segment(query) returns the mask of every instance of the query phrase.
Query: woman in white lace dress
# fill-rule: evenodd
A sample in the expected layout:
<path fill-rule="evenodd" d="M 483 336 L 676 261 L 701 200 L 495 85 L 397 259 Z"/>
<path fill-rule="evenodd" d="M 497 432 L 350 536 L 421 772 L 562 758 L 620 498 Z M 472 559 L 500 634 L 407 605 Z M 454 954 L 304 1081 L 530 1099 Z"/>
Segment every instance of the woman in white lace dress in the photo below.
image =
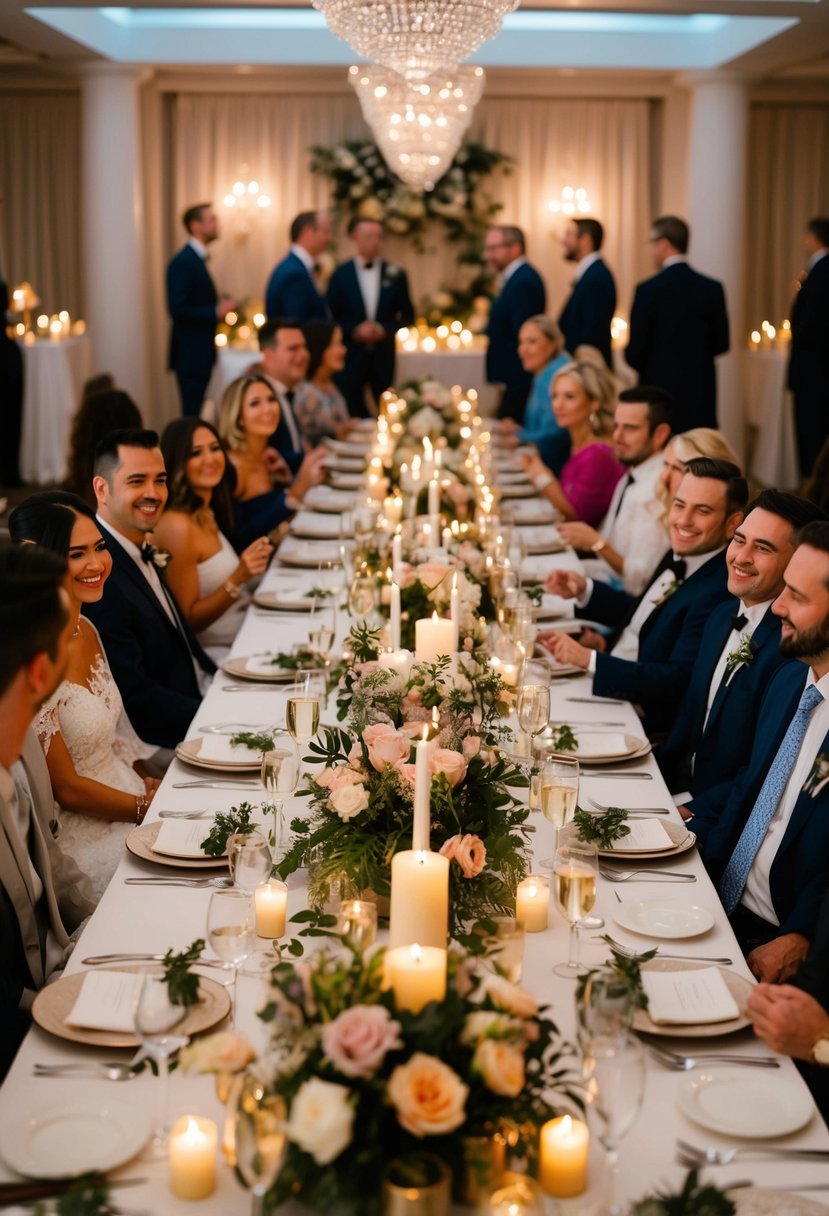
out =
<path fill-rule="evenodd" d="M 55 491 L 32 495 L 9 516 L 9 530 L 16 543 L 35 542 L 67 558 L 68 572 L 66 584 L 76 622 L 70 643 L 67 667 L 63 681 L 41 708 L 33 725 L 45 753 L 55 796 L 60 808 L 59 839 L 61 846 L 89 877 L 99 898 L 124 853 L 124 840 L 131 828 L 142 821 L 159 782 L 140 775 L 133 766 L 156 750 L 139 739 L 127 718 L 96 629 L 81 613 L 82 604 L 100 600 L 112 563 L 93 512 L 83 500 L 67 492 Z"/>
<path fill-rule="evenodd" d="M 223 444 L 213 426 L 197 418 L 187 417 L 170 422 L 162 435 L 161 445 L 168 476 L 168 503 L 154 534 L 155 543 L 173 555 L 166 569 L 166 579 L 187 622 L 211 657 L 221 659 L 235 638 L 249 600 L 244 585 L 265 571 L 274 548 L 266 536 L 259 537 L 238 556 L 225 533 L 232 530 L 232 504 L 228 481 L 228 463 Z"/>

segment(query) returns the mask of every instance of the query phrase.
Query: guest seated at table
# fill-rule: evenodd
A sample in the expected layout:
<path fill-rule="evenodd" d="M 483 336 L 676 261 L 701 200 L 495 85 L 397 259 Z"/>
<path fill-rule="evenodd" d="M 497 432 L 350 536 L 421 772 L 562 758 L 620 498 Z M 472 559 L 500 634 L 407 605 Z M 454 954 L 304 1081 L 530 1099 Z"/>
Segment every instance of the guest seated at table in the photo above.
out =
<path fill-rule="evenodd" d="M 607 513 L 598 530 L 583 522 L 561 523 L 559 530 L 564 541 L 587 556 L 584 565 L 585 573 L 614 585 L 622 585 L 629 594 L 638 595 L 649 580 L 664 551 L 668 531 L 660 518 L 656 488 L 663 466 L 663 450 L 670 437 L 670 398 L 659 388 L 639 386 L 620 392 L 614 416 L 613 445 L 617 458 L 627 470 L 627 476 L 617 483 Z"/>
<path fill-rule="evenodd" d="M 357 420 L 350 417 L 345 399 L 332 377 L 344 368 L 347 350 L 341 327 L 330 322 L 317 321 L 304 324 L 303 330 L 310 358 L 305 379 L 296 386 L 294 402 L 294 414 L 304 439 L 314 447 L 326 436 L 343 439 L 357 424 Z"/>
<path fill-rule="evenodd" d="M 670 547 L 639 599 L 571 571 L 553 571 L 546 580 L 547 590 L 576 600 L 576 614 L 616 628 L 609 644 L 593 633 L 589 647 L 567 634 L 551 632 L 541 638 L 559 662 L 579 667 L 593 675 L 593 694 L 630 700 L 643 709 L 647 734 L 663 734 L 669 729 L 697 658 L 699 642 L 712 608 L 728 598 L 724 549 L 742 519 L 748 495 L 747 484 L 734 464 L 700 458 L 689 463 L 669 513 Z M 597 653 L 599 647 L 605 647 L 610 653 Z"/>
<path fill-rule="evenodd" d="M 186 621 L 214 660 L 221 659 L 239 631 L 249 599 L 245 585 L 265 571 L 274 549 L 267 536 L 260 536 L 238 556 L 227 536 L 233 531 L 233 508 L 228 473 L 228 463 L 223 444 L 213 426 L 195 417 L 182 417 L 169 422 L 160 441 L 168 478 L 168 504 L 154 532 L 155 541 L 173 555 L 165 576 Z"/>
<path fill-rule="evenodd" d="M 703 457 L 728 462 L 741 468 L 741 462 L 719 430 L 700 427 L 672 436 L 665 447 L 662 471 L 657 481 L 656 494 L 662 518 L 666 520 L 676 492 L 690 461 Z"/>
<path fill-rule="evenodd" d="M 788 980 L 805 957 L 816 931 L 819 909 L 829 885 L 829 522 L 813 522 L 799 532 L 799 545 L 785 571 L 785 587 L 773 605 L 782 627 L 781 653 L 800 662 L 781 666 L 769 684 L 758 713 L 754 747 L 708 835 L 704 858 L 752 971 L 761 980 L 775 984 Z"/>
<path fill-rule="evenodd" d="M 81 403 L 73 420 L 69 441 L 67 470 L 64 482 L 65 489 L 81 497 L 92 508 L 96 508 L 96 500 L 92 484 L 94 454 L 98 443 L 114 430 L 143 427 L 140 411 L 128 394 L 111 386 L 90 391 L 90 384 L 113 379 L 105 373 L 85 385 Z"/>
<path fill-rule="evenodd" d="M 519 330 L 518 343 L 518 354 L 524 370 L 534 376 L 521 423 L 508 417 L 495 421 L 493 426 L 502 446 L 512 448 L 524 443 L 534 443 L 538 448 L 542 459 L 558 476 L 569 454 L 569 435 L 556 421 L 550 406 L 552 381 L 555 373 L 574 361 L 564 348 L 564 337 L 557 323 L 546 315 L 540 314 L 526 320 Z M 551 455 L 557 466 L 548 459 Z"/>
<path fill-rule="evenodd" d="M 757 717 L 764 691 L 776 670 L 789 660 L 780 652 L 781 622 L 773 610 L 773 602 L 784 589 L 784 572 L 796 549 L 798 529 L 813 521 L 826 519 L 824 512 L 805 500 L 776 490 L 764 490 L 751 502 L 726 551 L 729 598 L 713 610 L 701 638 L 691 680 L 681 702 L 678 716 L 664 744 L 656 752 L 656 760 L 684 818 L 691 819 L 699 843 L 703 843 L 711 826 L 711 816 L 717 813 L 751 750 L 758 723 Z"/>
<path fill-rule="evenodd" d="M 35 993 L 61 968 L 69 952 L 72 936 L 93 909 L 88 881 L 53 839 L 54 799 L 42 751 L 30 727 L 36 713 L 62 679 L 74 617 L 65 588 L 66 564 L 56 555 L 32 545 L 0 549 L 0 855 L 0 1068 L 0 1080 L 5 1074 L 30 1023 L 28 1011 Z"/>
<path fill-rule="evenodd" d="M 295 400 L 298 387 L 306 378 L 309 365 L 309 353 L 302 327 L 296 319 L 285 317 L 269 318 L 259 329 L 257 334 L 260 350 L 260 359 L 245 370 L 247 376 L 265 376 L 273 390 L 280 410 L 279 422 L 268 444 L 274 451 L 274 481 L 287 486 L 298 472 L 308 446 L 303 437 L 295 413 Z"/>
<path fill-rule="evenodd" d="M 61 810 L 58 832 L 62 847 L 91 879 L 96 898 L 100 898 L 124 852 L 124 839 L 133 825 L 142 822 L 159 782 L 139 774 L 134 765 L 155 753 L 155 746 L 143 744 L 129 722 L 94 625 L 79 614 L 83 605 L 100 601 L 113 564 L 94 514 L 81 498 L 61 490 L 32 495 L 13 511 L 8 521 L 11 538 L 18 543 L 35 543 L 67 560 L 68 573 L 65 585 L 69 594 L 73 628 L 68 647 L 68 661 L 62 682 L 41 707 L 33 725 L 45 754 L 54 793 Z"/>
<path fill-rule="evenodd" d="M 226 446 L 237 476 L 234 492 L 234 531 L 232 539 L 238 551 L 244 549 L 264 534 L 268 535 L 298 510 L 307 491 L 324 479 L 325 449 L 320 447 L 305 456 L 296 477 L 288 488 L 274 484 L 273 461 L 276 454 L 268 442 L 279 424 L 280 408 L 272 386 L 264 376 L 240 377 L 230 384 L 223 397 L 219 421 L 219 433 Z"/>
<path fill-rule="evenodd" d="M 552 409 L 557 424 L 568 432 L 570 439 L 570 455 L 562 469 L 560 479 L 546 467 L 538 454 L 525 459 L 525 469 L 539 492 L 550 501 L 564 520 L 582 520 L 594 526 L 605 516 L 616 485 L 624 472 L 606 438 L 614 404 L 613 383 L 606 369 L 590 363 L 570 363 L 554 375 L 552 382 Z"/>

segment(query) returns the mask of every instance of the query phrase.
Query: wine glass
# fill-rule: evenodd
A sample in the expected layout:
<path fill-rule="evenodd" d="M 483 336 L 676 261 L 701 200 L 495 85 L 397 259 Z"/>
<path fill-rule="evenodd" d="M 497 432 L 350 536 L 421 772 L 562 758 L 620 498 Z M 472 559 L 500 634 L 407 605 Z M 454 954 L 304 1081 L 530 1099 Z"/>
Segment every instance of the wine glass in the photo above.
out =
<path fill-rule="evenodd" d="M 260 831 L 255 830 L 249 833 L 237 833 L 232 836 L 228 845 L 228 857 L 230 873 L 235 886 L 250 894 L 271 876 L 272 864 L 271 852 L 267 841 Z"/>
<path fill-rule="evenodd" d="M 160 1081 L 157 1124 L 146 1153 L 148 1160 L 160 1160 L 166 1158 L 170 1128 L 168 1114 L 169 1058 L 187 1042 L 187 1035 L 170 1033 L 184 1020 L 188 1007 L 171 1002 L 168 986 L 161 973 L 149 973 L 143 979 L 134 1017 L 135 1027 L 142 1039 L 143 1054 L 149 1056 L 156 1062 Z"/>
<path fill-rule="evenodd" d="M 570 925 L 569 957 L 568 962 L 554 967 L 554 973 L 565 978 L 576 979 L 580 971 L 578 926 L 580 920 L 590 912 L 594 905 L 597 891 L 598 861 L 597 848 L 595 842 L 580 842 L 559 846 L 556 851 L 554 866 L 555 896 L 559 910 Z"/>
<path fill-rule="evenodd" d="M 538 798 L 542 813 L 555 830 L 554 849 L 558 848 L 558 833 L 560 828 L 573 819 L 578 801 L 579 781 L 579 761 L 573 758 L 547 756 L 543 762 L 538 777 Z M 544 868 L 554 869 L 555 857 L 542 859 L 540 863 Z"/>
<path fill-rule="evenodd" d="M 252 1216 L 264 1216 L 266 1193 L 276 1179 L 283 1161 L 286 1145 L 285 1121 L 286 1115 L 285 1103 L 279 1095 L 269 1092 L 264 1083 L 251 1071 L 243 1080 L 233 1118 L 236 1163 L 243 1180 L 253 1191 Z"/>
<path fill-rule="evenodd" d="M 308 647 L 312 653 L 319 656 L 327 669 L 329 662 L 329 654 L 336 635 L 336 604 L 323 606 L 314 598 L 309 624 L 308 639 Z"/>
<path fill-rule="evenodd" d="M 531 736 L 531 753 L 534 747 L 536 736 L 546 728 L 549 722 L 550 708 L 550 690 L 547 686 L 535 684 L 521 684 L 518 689 L 516 706 L 518 721 L 521 730 Z"/>
<path fill-rule="evenodd" d="M 583 1075 L 587 1088 L 590 1110 L 598 1124 L 598 1137 L 606 1151 L 608 1163 L 608 1190 L 606 1210 L 609 1216 L 622 1216 L 624 1208 L 615 1201 L 619 1143 L 630 1129 L 642 1104 L 645 1079 L 644 1051 L 640 1042 L 633 1036 L 603 1036 L 590 1039 L 585 1048 Z"/>
<path fill-rule="evenodd" d="M 253 952 L 255 944 L 255 920 L 250 893 L 235 887 L 213 890 L 208 908 L 207 923 L 208 941 L 215 952 L 224 962 L 233 965 L 233 974 L 230 987 L 233 995 L 233 1028 L 236 1029 L 236 1004 L 235 1000 L 236 968 Z"/>
<path fill-rule="evenodd" d="M 357 574 L 350 585 L 347 604 L 349 614 L 352 618 L 367 620 L 370 624 L 375 616 L 377 605 L 377 588 L 374 576 L 363 574 Z"/>
<path fill-rule="evenodd" d="M 298 750 L 295 742 L 286 730 L 274 730 L 272 734 L 274 744 L 272 748 L 263 754 L 261 766 L 261 780 L 267 794 L 269 805 L 274 815 L 274 824 L 272 844 L 274 857 L 278 858 L 283 850 L 284 821 L 283 808 L 285 798 L 293 794 L 299 781 L 300 765 Z"/>
<path fill-rule="evenodd" d="M 305 746 L 316 736 L 319 728 L 320 712 L 320 688 L 313 683 L 308 672 L 307 677 L 289 687 L 286 705 L 286 726 L 291 737 L 298 745 Z"/>

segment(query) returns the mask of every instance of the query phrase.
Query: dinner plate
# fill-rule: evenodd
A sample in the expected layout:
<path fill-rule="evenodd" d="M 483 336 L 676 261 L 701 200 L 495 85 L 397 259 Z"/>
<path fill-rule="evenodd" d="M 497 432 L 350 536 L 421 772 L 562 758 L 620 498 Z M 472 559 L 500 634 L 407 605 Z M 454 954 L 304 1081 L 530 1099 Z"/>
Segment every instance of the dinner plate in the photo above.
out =
<path fill-rule="evenodd" d="M 81 990 L 85 972 L 77 972 L 49 984 L 39 991 L 34 1000 L 31 1011 L 34 1022 L 42 1029 L 59 1038 L 92 1046 L 129 1049 L 139 1047 L 142 1039 L 136 1033 L 89 1029 L 67 1024 L 65 1020 L 72 1010 Z M 191 1037 L 216 1025 L 226 1017 L 231 1007 L 230 995 L 224 986 L 199 974 L 199 998 L 196 1004 L 189 1007 L 183 1021 L 177 1024 L 175 1033 Z M 140 971 L 142 967 L 121 965 L 109 970 Z"/>
<path fill-rule="evenodd" d="M 809 1122 L 815 1109 L 810 1093 L 799 1078 L 749 1069 L 719 1067 L 704 1070 L 696 1069 L 679 1078 L 677 1100 L 680 1111 L 695 1123 L 707 1129 L 730 1137 L 753 1138 L 779 1137 L 797 1131 Z"/>
<path fill-rule="evenodd" d="M 826 1205 L 815 1200 L 798 1194 L 751 1187 L 725 1191 L 736 1207 L 736 1216 L 827 1216 L 829 1209 Z"/>
<path fill-rule="evenodd" d="M 330 562 L 338 566 L 342 564 L 338 544 L 332 544 L 331 540 L 320 541 L 306 539 L 300 542 L 298 539 L 295 544 L 291 546 L 283 542 L 279 554 L 279 559 L 282 565 L 305 568 L 316 569 L 321 561 Z M 309 598 L 303 601 L 310 607 L 313 599 Z"/>
<path fill-rule="evenodd" d="M 333 453 L 348 457 L 360 456 L 365 457 L 371 449 L 371 444 L 364 436 L 353 440 L 345 439 L 341 440 L 331 437 L 327 437 L 323 439 L 323 446 Z"/>
<path fill-rule="evenodd" d="M 711 1038 L 733 1033 L 751 1025 L 750 1019 L 743 1014 L 747 1000 L 755 986 L 753 982 L 734 972 L 728 967 L 718 969 L 730 993 L 741 1011 L 739 1017 L 725 1021 L 702 1024 L 687 1024 L 675 1023 L 657 1024 L 652 1021 L 645 1009 L 637 1009 L 634 1015 L 633 1026 L 636 1031 L 661 1036 L 679 1038 Z M 677 972 L 709 968 L 710 964 L 691 961 L 661 959 L 657 957 L 642 964 L 642 970 Z"/>
<path fill-rule="evenodd" d="M 649 753 L 651 749 L 650 742 L 635 736 L 623 734 L 626 746 L 624 751 L 615 753 L 589 751 L 580 746 L 575 752 L 556 752 L 550 753 L 557 758 L 571 758 L 587 763 L 593 766 L 617 764 L 623 761 L 637 759 Z M 588 725 L 584 733 L 593 735 L 610 734 L 622 734 L 616 731 L 591 730 Z M 576 736 L 578 741 L 578 732 L 574 732 Z"/>
<path fill-rule="evenodd" d="M 126 847 L 135 856 L 141 859 L 161 866 L 179 869 L 209 870 L 226 869 L 229 864 L 226 854 L 220 857 L 205 857 L 201 859 L 174 858 L 154 851 L 153 846 L 161 826 L 160 820 L 134 827 L 126 838 Z M 205 818 L 205 838 L 210 830 L 210 820 Z"/>
<path fill-rule="evenodd" d="M 203 737 L 183 741 L 176 746 L 175 753 L 178 758 L 187 763 L 197 767 L 226 772 L 238 772 L 259 771 L 261 767 L 261 754 L 252 754 L 237 761 L 224 760 L 202 759 L 199 753 L 203 743 Z"/>
<path fill-rule="evenodd" d="M 310 612 L 314 606 L 314 597 L 294 594 L 277 591 L 257 591 L 253 596 L 253 602 L 256 606 L 277 612 L 281 611 L 298 612 Z M 316 600 L 321 604 L 327 602 L 324 600 Z M 313 564 L 318 564 L 319 558 Z"/>
<path fill-rule="evenodd" d="M 311 510 L 327 514 L 338 514 L 350 510 L 354 502 L 354 494 L 339 491 L 328 485 L 320 485 L 310 488 L 304 498 L 304 505 Z"/>
<path fill-rule="evenodd" d="M 364 473 L 339 471 L 331 470 L 329 473 L 329 481 L 331 486 L 336 489 L 347 490 L 358 490 L 364 485 Z"/>
<path fill-rule="evenodd" d="M 10 1167 L 25 1177 L 43 1179 L 76 1177 L 89 1172 L 106 1172 L 127 1162 L 139 1152 L 149 1138 L 152 1128 L 151 1114 L 136 1105 L 109 1095 L 93 1097 L 76 1094 L 71 1097 L 10 1108 L 0 1128 L 0 1141 L 3 1158 Z"/>
<path fill-rule="evenodd" d="M 502 467 L 495 470 L 495 477 L 496 485 L 499 489 L 505 486 L 526 485 L 532 485 L 531 480 L 523 469 L 508 470 Z"/>
<path fill-rule="evenodd" d="M 274 666 L 271 672 L 250 671 L 246 665 L 249 657 L 263 658 L 267 656 L 261 656 L 249 656 L 226 660 L 221 665 L 221 670 L 233 677 L 257 682 L 274 683 L 288 683 L 294 681 L 297 675 L 297 669 Z"/>
<path fill-rule="evenodd" d="M 626 852 L 624 848 L 606 849 L 598 848 L 599 856 L 632 861 L 669 858 L 683 853 L 694 847 L 696 843 L 696 836 L 682 824 L 678 824 L 660 819 L 663 827 L 674 842 L 674 846 L 670 849 L 639 852 Z"/>
<path fill-rule="evenodd" d="M 548 500 L 539 498 L 536 502 L 515 501 L 503 510 L 503 515 L 517 525 L 531 525 L 551 523 L 557 520 L 559 516 L 556 510 Z"/>
<path fill-rule="evenodd" d="M 714 926 L 715 920 L 710 910 L 677 898 L 654 898 L 623 904 L 615 909 L 614 918 L 621 927 L 643 935 L 665 940 L 676 940 L 695 937 L 705 933 Z"/>
<path fill-rule="evenodd" d="M 363 473 L 366 465 L 366 456 L 362 454 L 342 455 L 333 453 L 324 457 L 323 466 L 329 470 L 344 473 Z"/>
<path fill-rule="evenodd" d="M 518 484 L 506 484 L 498 486 L 498 490 L 502 499 L 520 499 L 533 497 L 537 496 L 537 491 L 534 485 L 528 482 L 523 482 Z"/>
<path fill-rule="evenodd" d="M 353 538 L 353 528 L 340 518 L 332 518 L 330 513 L 307 511 L 300 511 L 291 522 L 290 531 L 292 535 L 312 539 L 338 540 L 342 537 L 348 539 Z"/>

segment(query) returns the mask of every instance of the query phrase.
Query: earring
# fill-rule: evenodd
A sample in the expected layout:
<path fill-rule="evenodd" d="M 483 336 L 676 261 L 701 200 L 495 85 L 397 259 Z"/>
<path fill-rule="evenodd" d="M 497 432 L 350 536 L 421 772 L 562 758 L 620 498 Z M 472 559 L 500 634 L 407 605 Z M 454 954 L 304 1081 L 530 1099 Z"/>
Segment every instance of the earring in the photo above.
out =
<path fill-rule="evenodd" d="M 592 411 L 588 420 L 592 430 L 593 430 L 594 434 L 599 434 L 601 429 L 601 421 L 598 411 Z"/>

